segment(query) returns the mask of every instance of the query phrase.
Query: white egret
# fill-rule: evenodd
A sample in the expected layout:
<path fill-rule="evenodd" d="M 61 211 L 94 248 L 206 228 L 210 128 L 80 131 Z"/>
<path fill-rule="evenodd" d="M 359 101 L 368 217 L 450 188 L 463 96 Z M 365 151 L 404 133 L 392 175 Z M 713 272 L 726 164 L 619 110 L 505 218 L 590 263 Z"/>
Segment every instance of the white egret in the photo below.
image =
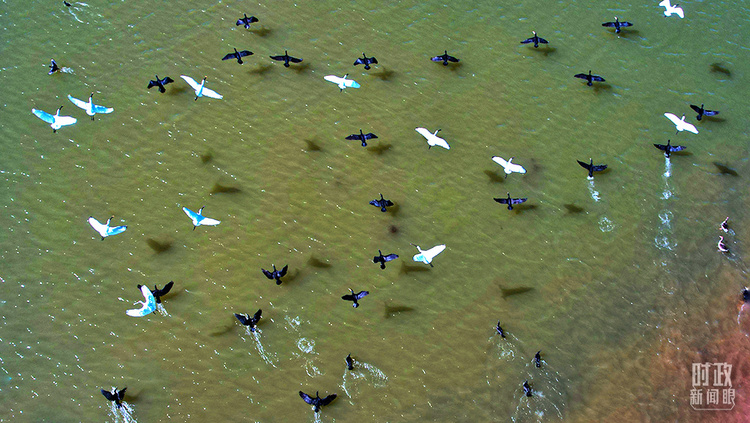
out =
<path fill-rule="evenodd" d="M 99 105 L 93 104 L 92 96 L 93 97 L 94 93 L 92 92 L 87 103 L 81 100 L 68 95 L 68 99 L 74 104 L 80 108 L 86 111 L 87 114 L 92 117 L 92 120 L 94 120 L 94 115 L 98 113 L 105 114 L 112 113 L 114 109 Z"/>
<path fill-rule="evenodd" d="M 143 306 L 139 309 L 131 309 L 126 311 L 126 314 L 133 317 L 142 317 L 155 311 L 157 306 L 156 305 L 156 300 L 150 289 L 146 285 L 141 285 L 140 289 L 146 301 L 140 301 L 136 302 L 136 304 L 140 303 Z"/>
<path fill-rule="evenodd" d="M 202 206 L 197 213 L 185 207 L 182 208 L 183 210 L 192 221 L 192 223 L 194 226 L 194 231 L 197 226 L 204 225 L 208 225 L 212 226 L 219 225 L 220 221 L 210 218 L 208 218 L 202 215 L 202 211 L 205 206 Z"/>
<path fill-rule="evenodd" d="M 664 14 L 667 18 L 673 14 L 677 14 L 680 18 L 684 18 L 684 13 L 682 7 L 681 9 L 677 3 L 673 6 L 671 5 L 669 0 L 664 0 L 659 3 L 659 5 L 665 8 Z"/>
<path fill-rule="evenodd" d="M 56 114 L 52 115 L 44 111 L 32 108 L 32 113 L 42 120 L 50 124 L 54 133 L 63 126 L 74 125 L 77 121 L 76 119 L 70 116 L 60 116 L 59 113 L 63 106 L 60 106 L 57 110 Z"/>
<path fill-rule="evenodd" d="M 188 76 L 182 75 L 181 76 L 194 90 L 196 95 L 195 100 L 196 100 L 200 97 L 205 96 L 216 99 L 222 99 L 223 96 L 210 89 L 204 87 L 207 77 L 205 75 L 200 85 L 192 78 Z"/>
<path fill-rule="evenodd" d="M 686 130 L 695 134 L 698 134 L 698 130 L 696 129 L 694 125 L 685 122 L 685 115 L 683 114 L 681 119 L 675 115 L 671 113 L 664 113 L 664 116 L 668 118 L 675 125 L 678 132 L 684 131 Z"/>
<path fill-rule="evenodd" d="M 513 157 L 512 157 L 506 161 L 502 157 L 496 156 L 492 156 L 492 160 L 497 163 L 503 167 L 506 174 L 519 173 L 523 174 L 527 171 L 521 165 L 512 163 Z"/>
<path fill-rule="evenodd" d="M 441 253 L 446 247 L 444 244 L 433 247 L 427 250 L 422 250 L 421 247 L 415 244 L 412 244 L 418 249 L 419 253 L 413 256 L 413 261 L 422 262 L 428 264 L 432 267 L 431 261 L 432 261 L 434 257 Z"/>
<path fill-rule="evenodd" d="M 100 223 L 98 220 L 93 217 L 88 217 L 88 222 L 101 236 L 102 241 L 107 237 L 113 235 L 119 234 L 123 232 L 127 229 L 127 226 L 111 226 L 109 225 L 114 216 L 111 216 L 106 222 L 105 224 Z"/>
<path fill-rule="evenodd" d="M 424 137 L 425 137 L 427 141 L 430 149 L 433 146 L 440 146 L 446 149 L 450 149 L 449 144 L 443 139 L 437 136 L 437 133 L 442 129 L 438 129 L 433 133 L 426 129 L 427 128 L 418 127 L 414 129 Z"/>
<path fill-rule="evenodd" d="M 334 75 L 328 75 L 324 77 L 325 80 L 333 83 L 337 84 L 342 92 L 345 88 L 360 88 L 360 85 L 355 81 L 350 79 L 346 79 L 349 74 L 345 74 L 342 78 Z"/>

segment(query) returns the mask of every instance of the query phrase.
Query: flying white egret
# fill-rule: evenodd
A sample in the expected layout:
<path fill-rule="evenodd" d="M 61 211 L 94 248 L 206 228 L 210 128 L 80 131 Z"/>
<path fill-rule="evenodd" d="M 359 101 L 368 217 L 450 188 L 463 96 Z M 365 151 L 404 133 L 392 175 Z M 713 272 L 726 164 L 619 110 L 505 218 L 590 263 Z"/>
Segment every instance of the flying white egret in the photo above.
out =
<path fill-rule="evenodd" d="M 59 113 L 63 106 L 57 109 L 56 115 L 52 115 L 44 111 L 32 108 L 32 113 L 42 120 L 50 124 L 54 133 L 63 126 L 66 126 L 75 124 L 77 120 L 70 116 L 60 116 Z"/>
<path fill-rule="evenodd" d="M 497 163 L 503 167 L 506 174 L 519 173 L 523 174 L 527 171 L 520 165 L 512 163 L 513 157 L 512 157 L 506 161 L 501 157 L 497 156 L 492 156 L 492 160 Z"/>
<path fill-rule="evenodd" d="M 68 95 L 68 99 L 74 104 L 80 108 L 86 111 L 87 114 L 92 117 L 92 120 L 94 120 L 94 115 L 98 113 L 107 114 L 112 113 L 114 109 L 98 105 L 93 104 L 92 98 L 95 93 L 92 92 L 87 103 L 81 100 Z"/>
<path fill-rule="evenodd" d="M 419 253 L 413 256 L 413 261 L 422 262 L 428 264 L 432 267 L 431 261 L 432 261 L 434 257 L 441 253 L 446 247 L 444 244 L 433 247 L 427 250 L 422 250 L 417 244 L 412 244 L 418 249 Z"/>
<path fill-rule="evenodd" d="M 101 235 L 101 239 L 104 240 L 104 238 L 109 236 L 119 234 L 123 232 L 127 229 L 127 226 L 109 226 L 110 222 L 115 216 L 111 216 L 106 222 L 105 224 L 100 223 L 98 220 L 93 217 L 88 217 L 88 223 Z"/>
<path fill-rule="evenodd" d="M 140 289 L 146 301 L 137 301 L 136 304 L 140 303 L 143 306 L 139 309 L 130 309 L 126 311 L 126 314 L 133 317 L 142 317 L 155 311 L 157 306 L 156 305 L 156 300 L 154 296 L 148 287 L 143 284 Z"/>
<path fill-rule="evenodd" d="M 673 14 L 677 14 L 680 18 L 684 18 L 684 13 L 682 7 L 681 9 L 677 3 L 673 7 L 670 3 L 670 0 L 664 0 L 659 3 L 659 5 L 665 8 L 664 14 L 667 18 Z"/>
<path fill-rule="evenodd" d="M 202 211 L 205 206 L 202 206 L 197 213 L 185 207 L 182 208 L 183 210 L 192 221 L 195 230 L 196 227 L 202 225 L 208 225 L 212 226 L 219 225 L 220 221 L 210 218 L 208 218 L 202 215 Z"/>
<path fill-rule="evenodd" d="M 333 83 L 337 84 L 342 92 L 345 88 L 360 88 L 360 85 L 355 81 L 347 78 L 348 74 L 345 74 L 342 78 L 334 75 L 328 75 L 324 77 L 325 80 Z"/>
<path fill-rule="evenodd" d="M 204 87 L 207 77 L 205 75 L 200 85 L 192 78 L 188 76 L 182 75 L 181 76 L 194 90 L 196 95 L 195 100 L 196 100 L 200 97 L 205 96 L 216 99 L 222 99 L 223 96 L 210 89 Z"/>
<path fill-rule="evenodd" d="M 425 137 L 428 143 L 430 149 L 433 146 L 440 146 L 446 149 L 450 149 L 449 144 L 443 139 L 437 136 L 437 133 L 442 129 L 438 129 L 433 133 L 426 129 L 427 128 L 418 127 L 414 129 L 424 137 Z"/>
<path fill-rule="evenodd" d="M 668 118 L 675 125 L 678 132 L 684 131 L 686 130 L 695 134 L 698 134 L 698 130 L 692 124 L 685 122 L 685 116 L 683 113 L 682 118 L 679 118 L 675 115 L 671 113 L 664 113 L 664 116 Z"/>

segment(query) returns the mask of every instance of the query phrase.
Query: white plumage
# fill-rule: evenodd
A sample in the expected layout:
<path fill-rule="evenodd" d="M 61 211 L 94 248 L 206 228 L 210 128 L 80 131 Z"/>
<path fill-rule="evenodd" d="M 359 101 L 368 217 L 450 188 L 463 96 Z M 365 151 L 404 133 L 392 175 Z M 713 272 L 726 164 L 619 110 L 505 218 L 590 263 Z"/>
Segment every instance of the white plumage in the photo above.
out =
<path fill-rule="evenodd" d="M 695 134 L 698 134 L 698 131 L 695 126 L 684 121 L 685 115 L 683 114 L 681 119 L 675 115 L 671 113 L 664 113 L 664 116 L 668 118 L 675 125 L 678 132 L 684 131 L 686 130 Z"/>
<path fill-rule="evenodd" d="M 207 225 L 214 226 L 220 224 L 220 221 L 210 218 L 206 217 L 202 215 L 202 211 L 205 206 L 200 208 L 198 212 L 194 212 L 186 207 L 181 208 L 191 220 L 194 226 L 194 228 L 201 225 Z"/>
<path fill-rule="evenodd" d="M 671 5 L 669 0 L 664 0 L 659 3 L 659 6 L 661 6 L 665 8 L 664 14 L 667 18 L 673 14 L 677 14 L 680 18 L 684 18 L 684 13 L 682 8 L 681 8 L 677 5 L 673 6 Z"/>
<path fill-rule="evenodd" d="M 443 139 L 437 136 L 437 133 L 441 130 L 439 129 L 433 133 L 426 129 L 427 128 L 418 127 L 414 129 L 424 137 L 425 137 L 427 141 L 430 149 L 433 146 L 440 146 L 446 149 L 450 149 L 449 144 Z"/>
<path fill-rule="evenodd" d="M 111 113 L 115 109 L 93 104 L 93 97 L 94 93 L 91 94 L 87 103 L 81 100 L 68 95 L 68 99 L 74 104 L 78 107 L 86 111 L 87 114 L 92 117 L 92 121 L 95 114 L 99 113 L 103 114 L 107 114 Z"/>
<path fill-rule="evenodd" d="M 124 232 L 127 228 L 127 226 L 109 226 L 110 222 L 114 216 L 112 216 L 103 224 L 93 217 L 88 217 L 88 223 L 102 236 L 102 240 L 106 237 Z"/>
<path fill-rule="evenodd" d="M 192 78 L 188 76 L 182 75 L 180 76 L 194 89 L 196 97 L 196 101 L 200 97 L 205 96 L 216 99 L 222 99 L 223 96 L 210 89 L 206 88 L 205 84 L 207 77 L 204 77 L 201 83 L 199 84 Z"/>
<path fill-rule="evenodd" d="M 136 302 L 136 304 L 140 303 L 143 306 L 139 309 L 131 309 L 126 311 L 126 314 L 133 317 L 142 317 L 155 311 L 157 306 L 156 301 L 154 296 L 150 290 L 146 285 L 141 285 L 140 289 L 146 301 L 140 301 Z"/>
<path fill-rule="evenodd" d="M 61 116 L 59 115 L 62 105 L 57 111 L 55 115 L 50 114 L 41 110 L 35 109 L 32 108 L 32 113 L 42 120 L 50 124 L 54 132 L 55 132 L 63 126 L 66 126 L 75 124 L 77 120 L 70 116 Z"/>
<path fill-rule="evenodd" d="M 337 84 L 342 91 L 346 88 L 360 88 L 360 85 L 355 81 L 347 78 L 348 74 L 345 74 L 342 78 L 334 75 L 328 75 L 324 77 L 325 80 L 333 83 Z"/>
<path fill-rule="evenodd" d="M 427 250 L 422 250 L 420 246 L 412 244 L 418 249 L 419 253 L 413 256 L 413 261 L 422 262 L 431 266 L 431 262 L 433 258 L 442 252 L 447 247 L 444 244 L 433 247 Z"/>
<path fill-rule="evenodd" d="M 503 167 L 506 174 L 519 173 L 523 174 L 527 171 L 521 165 L 512 163 L 513 157 L 512 157 L 506 161 L 502 157 L 496 156 L 492 156 L 492 160 L 497 163 Z"/>

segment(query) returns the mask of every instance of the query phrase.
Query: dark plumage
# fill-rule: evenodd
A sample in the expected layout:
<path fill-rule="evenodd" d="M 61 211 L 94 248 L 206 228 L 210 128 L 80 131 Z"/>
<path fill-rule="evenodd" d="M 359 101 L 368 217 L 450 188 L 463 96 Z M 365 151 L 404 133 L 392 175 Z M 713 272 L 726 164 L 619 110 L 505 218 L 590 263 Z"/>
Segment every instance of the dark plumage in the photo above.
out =
<path fill-rule="evenodd" d="M 63 2 L 65 6 L 70 7 L 71 7 L 71 3 L 68 2 L 64 0 Z"/>
<path fill-rule="evenodd" d="M 354 360 L 351 356 L 351 354 L 347 354 L 349 355 L 345 358 L 345 362 L 349 371 L 354 370 Z"/>
<path fill-rule="evenodd" d="M 54 59 L 51 59 L 51 62 L 49 66 L 50 68 L 48 75 L 51 75 L 56 72 L 59 72 L 60 70 L 59 66 L 57 64 Z"/>
<path fill-rule="evenodd" d="M 593 172 L 597 172 L 605 170 L 608 166 L 606 164 L 602 165 L 593 165 L 593 161 L 590 157 L 590 161 L 588 164 L 579 160 L 577 160 L 578 164 L 584 168 L 588 170 L 588 176 L 589 178 L 593 178 Z"/>
<path fill-rule="evenodd" d="M 380 195 L 380 199 L 376 199 L 369 202 L 372 205 L 381 208 L 381 212 L 387 212 L 386 207 L 389 207 L 394 205 L 395 204 L 391 201 L 383 198 L 382 192 Z"/>
<path fill-rule="evenodd" d="M 342 296 L 342 300 L 353 301 L 353 307 L 356 308 L 359 306 L 358 300 L 359 300 L 368 295 L 370 291 L 361 291 L 357 293 L 353 293 L 355 292 L 350 288 L 349 289 L 351 293 L 352 294 L 349 294 Z"/>
<path fill-rule="evenodd" d="M 574 77 L 587 80 L 587 85 L 589 86 L 593 86 L 592 81 L 600 82 L 604 82 L 605 80 L 604 78 L 598 75 L 593 75 L 590 70 L 588 74 L 581 73 L 574 75 Z"/>
<path fill-rule="evenodd" d="M 432 57 L 431 60 L 434 62 L 443 62 L 443 65 L 446 66 L 448 65 L 448 62 L 453 62 L 455 63 L 459 62 L 459 59 L 455 57 L 451 56 L 447 54 L 447 50 L 446 49 L 443 55 L 441 55 Z"/>
<path fill-rule="evenodd" d="M 303 59 L 293 57 L 288 55 L 287 51 L 285 50 L 285 55 L 270 56 L 271 59 L 278 61 L 284 61 L 284 66 L 286 67 L 290 67 L 289 62 L 295 63 L 299 63 L 303 61 Z"/>
<path fill-rule="evenodd" d="M 236 48 L 234 48 L 234 53 L 230 53 L 226 55 L 221 59 L 224 60 L 236 59 L 239 64 L 243 64 L 244 63 L 242 59 L 241 58 L 246 56 L 253 55 L 253 53 L 247 50 L 239 51 L 238 52 Z"/>
<path fill-rule="evenodd" d="M 333 394 L 329 395 L 324 398 L 320 398 L 318 393 L 316 390 L 316 397 L 314 398 L 303 392 L 299 391 L 300 397 L 307 403 L 314 406 L 314 410 L 316 413 L 320 411 L 321 407 L 329 404 L 335 399 L 337 395 Z"/>
<path fill-rule="evenodd" d="M 155 74 L 156 80 L 150 80 L 147 89 L 149 89 L 153 87 L 158 87 L 160 93 L 164 93 L 166 91 L 164 85 L 175 82 L 169 77 L 166 77 L 162 79 L 159 78 L 157 74 L 156 76 Z"/>
<path fill-rule="evenodd" d="M 633 25 L 632 23 L 623 21 L 624 22 L 620 22 L 618 18 L 616 16 L 614 22 L 608 22 L 602 23 L 602 26 L 607 27 L 614 27 L 616 33 L 620 33 L 622 27 L 629 27 Z"/>
<path fill-rule="evenodd" d="M 503 329 L 500 325 L 500 322 L 498 321 L 496 328 L 497 333 L 503 338 L 506 338 L 505 333 Z"/>
<path fill-rule="evenodd" d="M 527 397 L 531 397 L 533 396 L 533 392 L 532 389 L 528 383 L 528 381 L 525 381 L 522 386 L 523 386 L 524 393 Z"/>
<path fill-rule="evenodd" d="M 742 298 L 744 302 L 750 302 L 750 289 L 746 287 L 744 287 L 741 293 L 742 294 Z"/>
<path fill-rule="evenodd" d="M 534 359 L 534 363 L 537 368 L 540 368 L 541 366 L 541 359 L 540 355 L 541 351 L 539 351 L 535 354 Z"/>
<path fill-rule="evenodd" d="M 261 268 L 264 275 L 269 279 L 276 280 L 276 284 L 279 285 L 283 282 L 279 279 L 286 275 L 288 269 L 288 265 L 285 265 L 281 270 L 277 270 L 273 264 L 273 272 Z"/>
<path fill-rule="evenodd" d="M 508 206 L 508 210 L 512 210 L 513 209 L 512 205 L 517 204 L 523 203 L 523 202 L 527 201 L 527 198 L 511 198 L 510 194 L 508 193 L 506 198 L 493 198 L 494 200 L 495 201 L 502 204 L 506 204 Z"/>
<path fill-rule="evenodd" d="M 697 114 L 698 112 L 697 119 L 697 120 L 701 120 L 703 116 L 714 116 L 720 113 L 718 111 L 706 110 L 704 108 L 704 103 L 703 105 L 702 103 L 700 107 L 691 104 L 690 106 Z"/>
<path fill-rule="evenodd" d="M 533 36 L 533 37 L 528 38 L 520 42 L 523 44 L 531 43 L 533 42 L 534 43 L 534 47 L 537 48 L 540 43 L 543 44 L 548 44 L 548 41 L 538 36 L 536 32 L 532 30 Z"/>
<path fill-rule="evenodd" d="M 259 21 L 256 17 L 252 16 L 249 17 L 245 14 L 243 14 L 244 17 L 237 20 L 236 25 L 236 26 L 243 25 L 246 29 L 250 29 L 250 24 Z"/>
<path fill-rule="evenodd" d="M 162 302 L 161 301 L 160 297 L 166 295 L 171 289 L 175 282 L 171 281 L 165 285 L 164 288 L 160 289 L 155 285 L 154 289 L 150 290 L 152 294 L 155 298 L 157 304 Z M 141 286 L 142 285 L 137 285 L 139 290 L 140 290 Z"/>
<path fill-rule="evenodd" d="M 394 260 L 398 258 L 399 256 L 395 254 L 389 254 L 384 256 L 381 251 L 382 250 L 377 250 L 379 251 L 379 255 L 374 257 L 373 260 L 374 263 L 380 263 L 380 265 L 381 269 L 385 269 L 386 267 L 385 263 Z"/>
<path fill-rule="evenodd" d="M 672 146 L 671 144 L 671 140 L 668 140 L 668 142 L 666 145 L 658 144 L 652 144 L 658 149 L 663 151 L 666 157 L 670 157 L 670 156 L 672 152 L 681 151 L 687 148 L 684 146 Z"/>
<path fill-rule="evenodd" d="M 361 141 L 362 148 L 367 146 L 366 140 L 371 139 L 375 139 L 379 138 L 373 133 L 370 133 L 364 134 L 362 130 L 360 128 L 360 133 L 358 134 L 352 134 L 346 137 L 345 139 L 350 140 L 357 140 Z"/>
<path fill-rule="evenodd" d="M 262 310 L 260 309 L 253 315 L 255 316 L 251 317 L 247 314 L 242 314 L 234 313 L 235 316 L 239 321 L 242 325 L 249 326 L 251 331 L 255 331 L 258 323 L 261 318 Z"/>
<path fill-rule="evenodd" d="M 101 392 L 106 399 L 110 401 L 114 401 L 118 408 L 122 407 L 121 401 L 123 400 L 125 392 L 127 388 L 126 387 L 119 391 L 115 388 L 112 388 L 112 391 L 107 391 L 101 388 Z"/>
<path fill-rule="evenodd" d="M 370 67 L 371 69 L 370 64 L 377 64 L 378 62 L 376 58 L 374 57 L 367 57 L 363 51 L 363 57 L 361 58 L 357 58 L 354 63 L 353 65 L 355 66 L 361 64 L 365 64 L 364 69 L 369 71 Z"/>

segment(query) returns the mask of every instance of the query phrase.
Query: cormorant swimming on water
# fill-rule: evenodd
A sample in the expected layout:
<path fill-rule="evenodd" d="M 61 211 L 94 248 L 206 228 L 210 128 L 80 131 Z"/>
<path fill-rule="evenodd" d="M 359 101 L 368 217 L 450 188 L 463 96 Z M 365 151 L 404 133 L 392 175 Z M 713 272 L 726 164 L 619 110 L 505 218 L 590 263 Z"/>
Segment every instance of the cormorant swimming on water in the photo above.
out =
<path fill-rule="evenodd" d="M 347 354 L 349 355 L 345 358 L 345 360 L 347 367 L 348 370 L 354 370 L 354 360 L 351 356 L 351 354 Z"/>
<path fill-rule="evenodd" d="M 523 383 L 523 387 L 524 393 L 527 397 L 531 397 L 533 396 L 533 392 L 532 389 L 528 383 L 528 381 L 526 381 Z"/>
<path fill-rule="evenodd" d="M 61 70 L 58 66 L 54 59 L 51 59 L 51 62 L 49 66 L 50 68 L 48 75 L 52 75 L 53 73 L 58 72 Z"/>

